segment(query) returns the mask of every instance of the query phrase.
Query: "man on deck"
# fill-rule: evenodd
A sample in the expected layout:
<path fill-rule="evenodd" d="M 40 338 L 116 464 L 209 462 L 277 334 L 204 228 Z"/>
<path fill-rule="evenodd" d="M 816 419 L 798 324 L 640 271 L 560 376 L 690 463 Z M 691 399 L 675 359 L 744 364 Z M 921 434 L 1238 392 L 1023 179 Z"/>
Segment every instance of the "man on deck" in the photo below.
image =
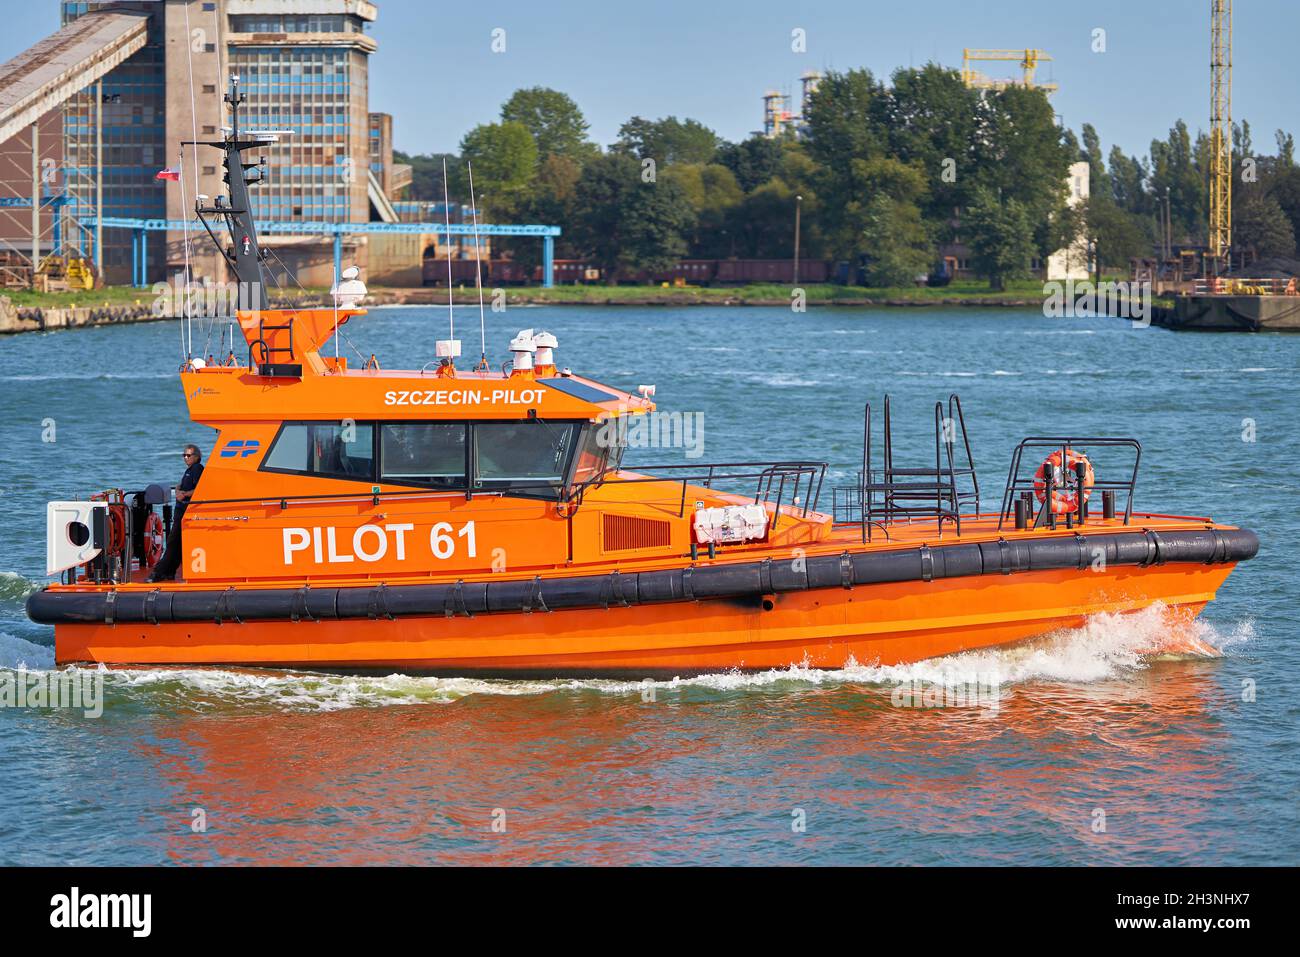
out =
<path fill-rule="evenodd" d="M 181 531 L 181 522 L 203 470 L 200 449 L 195 444 L 187 444 L 183 450 L 183 457 L 187 467 L 175 490 L 176 505 L 168 535 L 165 552 L 155 568 L 150 580 L 154 582 L 173 580 L 179 567 L 182 552 Z"/>

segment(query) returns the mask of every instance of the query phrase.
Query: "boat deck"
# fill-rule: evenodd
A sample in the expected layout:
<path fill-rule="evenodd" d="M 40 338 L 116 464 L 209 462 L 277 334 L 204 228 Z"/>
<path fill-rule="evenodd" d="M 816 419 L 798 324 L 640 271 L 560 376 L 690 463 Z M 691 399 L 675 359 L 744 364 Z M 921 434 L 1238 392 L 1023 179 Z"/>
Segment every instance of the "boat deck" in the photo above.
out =
<path fill-rule="evenodd" d="M 688 561 L 702 567 L 767 559 L 775 561 L 814 557 L 828 554 L 878 552 L 929 545 L 975 544 L 1003 539 L 1007 542 L 1130 532 L 1236 528 L 1205 517 L 1135 512 L 1127 525 L 1119 515 L 1115 519 L 1090 518 L 1085 525 L 1068 528 L 1061 521 L 1056 528 L 1017 530 L 1009 519 L 1000 530 L 998 514 L 963 515 L 961 535 L 947 522 L 940 533 L 933 519 L 895 522 L 873 528 L 871 540 L 864 542 L 861 523 L 831 524 L 830 516 L 809 513 L 804 521 L 821 519 L 828 532 L 818 541 L 792 546 L 776 547 L 764 542 L 720 546 L 712 559 L 702 547 L 694 561 L 688 553 L 595 562 L 511 569 L 509 573 L 490 577 L 509 580 L 649 571 L 680 567 Z M 336 576 L 328 577 L 293 575 L 232 579 L 205 578 L 191 583 L 180 580 L 162 586 L 146 581 L 146 572 L 136 572 L 130 584 L 96 584 L 88 582 L 49 585 L 53 591 L 148 591 L 162 587 L 168 590 L 210 590 L 215 586 L 237 585 L 241 588 L 257 588 L 373 586 L 378 581 L 401 585 L 448 584 L 466 577 L 463 573 L 438 575 L 425 573 Z"/>
<path fill-rule="evenodd" d="M 1056 535 L 1095 534 L 1104 531 L 1110 533 L 1127 530 L 1137 532 L 1145 528 L 1170 530 L 1212 527 L 1223 527 L 1207 517 L 1134 512 L 1127 526 L 1121 516 L 1111 519 L 1090 516 L 1086 524 L 1067 528 L 1063 518 L 1059 519 L 1056 529 L 1043 528 L 1018 531 L 1008 518 L 999 529 L 999 516 L 995 513 L 963 516 L 960 535 L 951 523 L 946 522 L 940 534 L 933 519 L 914 521 L 896 521 L 873 529 L 867 547 L 988 541 L 1003 538 L 1010 540 Z M 862 545 L 862 529 L 858 522 L 834 524 L 830 541 L 847 545 Z"/>

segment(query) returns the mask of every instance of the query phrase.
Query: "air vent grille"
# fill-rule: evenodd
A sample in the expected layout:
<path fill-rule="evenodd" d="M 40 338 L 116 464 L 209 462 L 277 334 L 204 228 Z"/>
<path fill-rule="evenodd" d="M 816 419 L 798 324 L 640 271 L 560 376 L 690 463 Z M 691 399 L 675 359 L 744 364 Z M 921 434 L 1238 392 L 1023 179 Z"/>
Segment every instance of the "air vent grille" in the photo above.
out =
<path fill-rule="evenodd" d="M 655 547 L 663 547 L 671 544 L 670 524 L 666 521 L 624 515 L 604 514 L 603 519 L 603 549 L 608 552 Z"/>

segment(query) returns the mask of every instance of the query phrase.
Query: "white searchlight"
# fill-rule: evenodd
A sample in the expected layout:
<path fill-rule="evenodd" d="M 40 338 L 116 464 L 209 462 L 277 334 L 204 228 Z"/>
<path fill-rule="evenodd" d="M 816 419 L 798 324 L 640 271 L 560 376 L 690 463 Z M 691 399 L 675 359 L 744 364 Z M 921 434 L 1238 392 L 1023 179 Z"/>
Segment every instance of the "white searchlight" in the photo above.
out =
<path fill-rule="evenodd" d="M 553 376 L 556 372 L 554 353 L 554 349 L 558 347 L 558 340 L 554 334 L 544 331 L 540 331 L 533 337 L 536 348 L 535 365 L 536 373 L 540 376 Z"/>
<path fill-rule="evenodd" d="M 532 372 L 534 364 L 534 354 L 538 351 L 532 328 L 520 331 L 510 344 L 510 350 L 513 355 L 513 369 L 512 374 L 519 374 Z"/>
<path fill-rule="evenodd" d="M 350 309 L 355 308 L 367 294 L 368 290 L 364 282 L 359 278 L 360 274 L 359 267 L 351 266 L 342 271 L 341 280 L 331 288 L 331 296 L 336 307 L 342 309 Z"/>

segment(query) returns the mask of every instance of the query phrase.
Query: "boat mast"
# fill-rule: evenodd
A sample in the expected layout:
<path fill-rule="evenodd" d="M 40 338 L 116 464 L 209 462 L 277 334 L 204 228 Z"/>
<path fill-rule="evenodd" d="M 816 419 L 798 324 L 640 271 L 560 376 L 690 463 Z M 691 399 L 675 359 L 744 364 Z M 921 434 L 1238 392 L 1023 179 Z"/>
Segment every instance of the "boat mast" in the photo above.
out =
<path fill-rule="evenodd" d="M 263 155 L 258 163 L 243 163 L 243 150 L 266 144 L 263 138 L 243 139 L 239 124 L 239 107 L 247 98 L 239 89 L 239 77 L 231 75 L 228 93 L 223 97 L 230 110 L 230 126 L 223 130 L 223 139 L 218 141 L 199 141 L 195 144 L 215 147 L 223 151 L 224 181 L 228 184 L 229 198 L 218 196 L 212 206 L 203 206 L 204 196 L 196 199 L 195 211 L 215 245 L 234 273 L 239 285 L 239 305 L 241 309 L 258 310 L 265 308 L 265 279 L 260 248 L 252 214 L 248 190 L 248 184 L 264 181 L 266 160 Z M 233 253 L 214 233 L 207 216 L 219 216 L 223 218 L 230 236 Z"/>

